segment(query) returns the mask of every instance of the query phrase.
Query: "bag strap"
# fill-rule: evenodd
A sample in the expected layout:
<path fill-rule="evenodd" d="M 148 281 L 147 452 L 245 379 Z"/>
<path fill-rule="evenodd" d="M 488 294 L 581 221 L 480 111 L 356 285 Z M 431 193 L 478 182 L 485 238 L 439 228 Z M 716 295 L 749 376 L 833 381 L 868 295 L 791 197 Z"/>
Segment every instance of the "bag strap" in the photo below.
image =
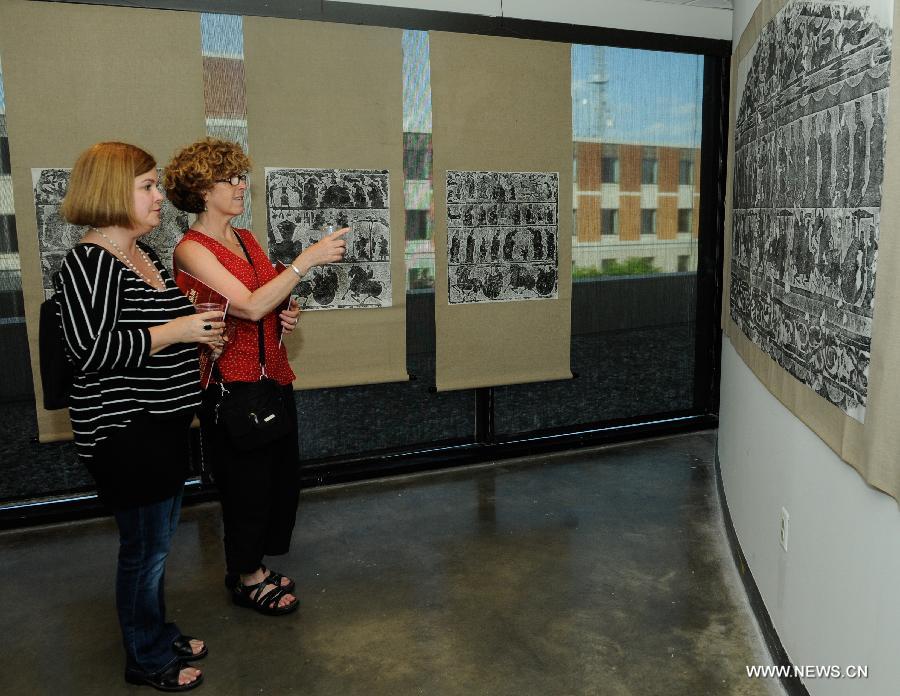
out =
<path fill-rule="evenodd" d="M 266 377 L 264 339 L 263 321 L 262 319 L 257 322 L 258 345 L 259 353 L 259 358 L 261 369 L 261 379 Z M 259 277 L 251 256 L 246 246 L 237 231 L 233 230 L 238 241 L 255 275 L 258 289 L 260 285 Z"/>

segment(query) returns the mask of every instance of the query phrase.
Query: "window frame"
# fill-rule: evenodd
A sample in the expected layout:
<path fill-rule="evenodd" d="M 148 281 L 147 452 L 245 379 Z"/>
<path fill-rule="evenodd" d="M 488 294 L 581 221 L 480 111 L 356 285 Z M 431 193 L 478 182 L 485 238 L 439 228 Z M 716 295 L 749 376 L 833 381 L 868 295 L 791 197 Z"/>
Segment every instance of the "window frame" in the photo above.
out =
<path fill-rule="evenodd" d="M 476 463 L 498 458 L 545 452 L 715 426 L 717 422 L 721 335 L 717 319 L 720 312 L 721 263 L 726 174 L 724 161 L 728 130 L 727 98 L 729 87 L 731 41 L 501 17 L 492 17 L 454 12 L 383 7 L 371 5 L 300 0 L 296 3 L 273 3 L 263 6 L 251 0 L 239 0 L 229 6 L 229 13 L 296 19 L 299 14 L 306 20 L 395 28 L 461 32 L 470 34 L 697 54 L 704 56 L 702 132 L 699 164 L 700 200 L 697 224 L 699 229 L 697 282 L 694 396 L 694 408 L 669 414 L 644 414 L 634 419 L 531 432 L 524 436 L 501 438 L 492 429 L 492 388 L 475 389 L 476 432 L 473 441 L 446 447 L 439 443 L 383 452 L 368 452 L 354 458 L 303 462 L 301 475 L 304 485 L 319 485 L 367 479 L 374 476 Z M 0 503 L 0 524 L 25 524 L 104 513 L 95 500 L 71 500 L 43 502 L 24 512 L 21 506 L 8 510 Z M 208 12 L 207 0 L 163 0 L 152 3 L 153 8 Z M 207 500 L 211 492 L 195 480 L 187 485 L 187 501 Z M 79 0 L 79 4 L 101 4 L 134 8 L 131 0 Z"/>

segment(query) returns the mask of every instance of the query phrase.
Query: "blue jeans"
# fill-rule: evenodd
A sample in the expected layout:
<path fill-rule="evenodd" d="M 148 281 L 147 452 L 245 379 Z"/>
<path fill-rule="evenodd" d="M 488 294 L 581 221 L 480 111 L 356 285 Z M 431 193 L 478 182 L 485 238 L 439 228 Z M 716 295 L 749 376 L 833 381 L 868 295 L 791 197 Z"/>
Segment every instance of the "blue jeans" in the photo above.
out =
<path fill-rule="evenodd" d="M 127 659 L 126 667 L 150 674 L 167 669 L 177 658 L 172 643 L 180 634 L 178 627 L 165 621 L 164 581 L 165 565 L 173 535 L 179 520 L 182 495 L 181 490 L 176 496 L 158 502 L 113 511 L 120 533 L 120 543 L 116 587 L 117 610 Z"/>

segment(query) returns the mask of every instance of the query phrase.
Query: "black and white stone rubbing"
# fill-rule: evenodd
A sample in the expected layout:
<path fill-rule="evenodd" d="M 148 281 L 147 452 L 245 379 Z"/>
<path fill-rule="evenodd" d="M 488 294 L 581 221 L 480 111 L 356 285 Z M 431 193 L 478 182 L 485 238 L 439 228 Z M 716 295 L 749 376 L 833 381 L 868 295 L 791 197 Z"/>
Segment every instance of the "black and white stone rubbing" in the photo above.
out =
<path fill-rule="evenodd" d="M 332 225 L 338 228 L 349 226 L 352 230 L 343 237 L 348 243 L 344 262 L 314 268 L 296 288 L 303 308 L 309 310 L 378 308 L 392 306 L 390 217 L 389 210 L 389 174 L 387 170 L 362 170 L 266 168 L 267 222 L 269 253 L 272 260 L 290 264 L 303 250 L 321 239 L 324 227 Z"/>
<path fill-rule="evenodd" d="M 738 90 L 740 102 L 735 131 L 735 140 L 730 315 L 742 331 L 787 371 L 861 423 L 865 416 L 885 149 L 885 124 L 890 72 L 892 27 L 868 2 L 790 2 L 763 30 L 755 47 L 739 67 Z"/>
<path fill-rule="evenodd" d="M 65 255 L 86 234 L 87 228 L 69 224 L 61 215 L 60 208 L 67 189 L 71 169 L 66 168 L 34 168 L 32 172 L 32 177 L 43 288 L 45 299 L 53 294 L 52 276 L 59 268 Z M 188 214 L 177 209 L 166 200 L 161 207 L 161 224 L 139 240 L 155 250 L 164 266 L 172 273 L 172 257 L 174 248 L 188 227 Z M 163 170 L 157 170 L 161 180 Z"/>
<path fill-rule="evenodd" d="M 448 291 L 450 304 L 558 298 L 558 205 L 559 173 L 459 171 L 449 170 L 447 174 L 448 254 Z"/>

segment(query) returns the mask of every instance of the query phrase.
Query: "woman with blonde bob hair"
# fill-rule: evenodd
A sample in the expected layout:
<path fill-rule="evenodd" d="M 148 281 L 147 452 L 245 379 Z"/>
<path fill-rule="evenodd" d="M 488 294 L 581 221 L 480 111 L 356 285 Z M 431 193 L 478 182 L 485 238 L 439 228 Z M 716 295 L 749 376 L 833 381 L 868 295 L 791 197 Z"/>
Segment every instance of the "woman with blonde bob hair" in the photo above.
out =
<path fill-rule="evenodd" d="M 174 623 L 167 623 L 164 599 L 165 564 L 180 512 L 182 489 L 189 465 L 189 426 L 201 399 L 196 344 L 222 347 L 222 312 L 195 313 L 153 250 L 138 240 L 159 225 L 163 197 L 157 186 L 156 161 L 147 152 L 126 143 L 107 142 L 94 145 L 79 157 L 72 170 L 62 212 L 68 222 L 90 228 L 63 260 L 58 277 L 61 288 L 60 313 L 68 356 L 75 369 L 70 411 L 76 450 L 96 481 L 99 498 L 112 509 L 120 534 L 115 600 L 126 654 L 125 680 L 167 691 L 184 691 L 201 685 L 202 673 L 186 662 L 206 656 L 205 642 L 182 634 Z"/>
<path fill-rule="evenodd" d="M 232 227 L 231 220 L 243 212 L 250 161 L 238 144 L 209 137 L 179 150 L 165 169 L 164 186 L 170 201 L 182 210 L 197 214 L 196 222 L 175 249 L 175 264 L 229 299 L 229 318 L 236 317 L 237 333 L 217 362 L 220 378 L 206 390 L 200 414 L 204 459 L 210 461 L 223 508 L 226 581 L 234 603 L 268 615 L 287 614 L 298 607 L 292 580 L 263 566 L 263 556 L 288 553 L 299 495 L 299 444 L 292 384 L 295 377 L 279 339 L 280 330 L 293 331 L 299 319 L 299 308 L 277 311 L 299 281 L 312 267 L 342 260 L 345 251 L 344 228 L 307 247 L 285 270 L 278 273 L 250 231 Z M 281 401 L 287 405 L 289 432 L 271 443 L 248 450 L 237 444 L 216 415 L 217 404 L 228 385 L 257 382 L 263 375 L 281 384 Z"/>

